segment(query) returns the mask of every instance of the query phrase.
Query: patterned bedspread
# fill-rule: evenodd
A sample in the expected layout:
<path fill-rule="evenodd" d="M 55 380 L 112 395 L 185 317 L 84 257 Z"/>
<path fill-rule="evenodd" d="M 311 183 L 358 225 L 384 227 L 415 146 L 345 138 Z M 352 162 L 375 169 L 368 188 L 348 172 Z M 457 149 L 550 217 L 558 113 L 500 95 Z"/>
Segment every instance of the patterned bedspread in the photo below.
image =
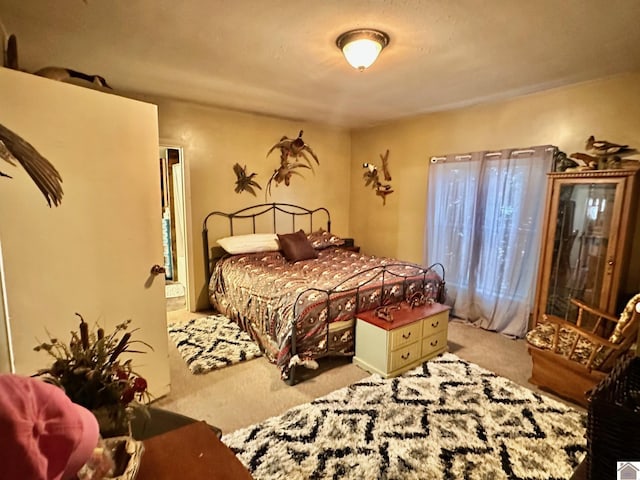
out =
<path fill-rule="evenodd" d="M 209 286 L 210 302 L 220 312 L 237 321 L 259 344 L 269 359 L 280 367 L 283 378 L 287 379 L 292 361 L 291 341 L 292 327 L 295 323 L 295 364 L 328 355 L 350 355 L 354 354 L 353 318 L 357 312 L 371 310 L 383 304 L 400 302 L 416 291 L 422 291 L 435 299 L 440 278 L 435 272 L 428 272 L 425 286 L 422 267 L 410 263 L 360 254 L 341 248 L 320 249 L 318 259 L 289 263 L 280 252 L 256 253 L 230 256 L 217 262 Z"/>

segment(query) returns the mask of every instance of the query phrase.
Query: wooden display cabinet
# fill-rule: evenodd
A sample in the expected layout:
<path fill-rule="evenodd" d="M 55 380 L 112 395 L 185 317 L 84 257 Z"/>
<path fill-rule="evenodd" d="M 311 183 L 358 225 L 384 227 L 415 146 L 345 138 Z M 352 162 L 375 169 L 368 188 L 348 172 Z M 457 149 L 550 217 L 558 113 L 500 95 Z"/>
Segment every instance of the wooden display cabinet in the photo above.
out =
<path fill-rule="evenodd" d="M 628 272 L 634 267 L 631 263 L 639 263 L 631 257 L 631 246 L 634 234 L 634 224 L 638 209 L 638 171 L 617 169 L 576 172 L 548 173 L 548 180 L 542 244 L 533 319 L 533 325 L 541 320 L 543 313 L 549 313 L 574 322 L 576 313 L 568 299 L 576 298 L 616 315 L 619 304 L 637 289 L 626 281 Z"/>

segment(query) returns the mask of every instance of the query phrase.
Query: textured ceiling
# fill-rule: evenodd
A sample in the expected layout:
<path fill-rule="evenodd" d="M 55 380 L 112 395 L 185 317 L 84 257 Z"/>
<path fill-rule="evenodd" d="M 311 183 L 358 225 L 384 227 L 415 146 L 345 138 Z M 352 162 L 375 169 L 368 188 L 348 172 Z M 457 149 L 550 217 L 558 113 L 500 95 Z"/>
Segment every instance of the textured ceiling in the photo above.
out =
<path fill-rule="evenodd" d="M 135 92 L 284 117 L 354 127 L 378 124 L 404 117 L 515 96 L 628 71 L 640 70 L 640 0 L 631 0 L 170 0 L 0 0 L 0 23 L 6 33 L 18 36 L 19 68 L 31 72 L 46 66 L 61 66 L 104 76 L 116 92 Z M 371 27 L 386 31 L 392 40 L 372 68 L 360 73 L 347 64 L 334 42 L 341 32 L 358 27 Z"/>

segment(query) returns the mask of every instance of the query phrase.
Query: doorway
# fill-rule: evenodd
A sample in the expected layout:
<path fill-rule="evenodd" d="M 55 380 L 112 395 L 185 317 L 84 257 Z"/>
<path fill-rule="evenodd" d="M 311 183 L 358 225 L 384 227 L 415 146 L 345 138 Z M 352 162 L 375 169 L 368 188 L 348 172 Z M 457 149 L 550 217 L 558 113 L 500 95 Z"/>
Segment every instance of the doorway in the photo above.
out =
<path fill-rule="evenodd" d="M 160 145 L 160 164 L 163 248 L 165 273 L 165 292 L 167 311 L 184 310 L 188 308 L 187 299 L 188 284 L 186 242 L 186 218 L 183 150 L 179 147 Z"/>

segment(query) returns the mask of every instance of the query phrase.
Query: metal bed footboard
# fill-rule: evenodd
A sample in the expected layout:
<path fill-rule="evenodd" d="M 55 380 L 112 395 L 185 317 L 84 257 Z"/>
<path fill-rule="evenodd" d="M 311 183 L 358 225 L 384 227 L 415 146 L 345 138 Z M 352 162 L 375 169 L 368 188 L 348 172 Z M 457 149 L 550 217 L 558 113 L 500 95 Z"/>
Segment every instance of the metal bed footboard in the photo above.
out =
<path fill-rule="evenodd" d="M 401 280 L 402 291 L 401 296 L 404 301 L 408 301 L 407 292 L 409 283 L 421 282 L 420 291 L 433 301 L 444 304 L 446 294 L 445 287 L 445 273 L 444 266 L 440 263 L 435 263 L 426 268 L 405 263 L 392 263 L 381 266 L 372 267 L 361 271 L 345 279 L 330 289 L 322 289 L 313 287 L 306 289 L 298 294 L 295 301 L 293 311 L 293 320 L 291 328 L 291 359 L 297 355 L 297 332 L 296 323 L 301 317 L 301 313 L 298 309 L 299 302 L 302 297 L 312 291 L 324 294 L 326 298 L 325 302 L 327 311 L 327 324 L 331 323 L 330 315 L 332 298 L 337 295 L 342 296 L 355 294 L 355 303 L 354 316 L 361 312 L 361 292 L 368 290 L 373 286 L 380 289 L 380 306 L 385 305 L 390 296 L 384 293 L 394 286 L 398 286 L 398 280 Z M 294 385 L 296 381 L 295 377 L 296 363 L 290 363 L 286 382 L 290 385 Z M 410 273 L 400 273 L 389 270 L 395 267 L 405 268 L 409 267 L 414 270 Z M 341 288 L 346 284 L 358 279 L 360 277 L 366 277 L 354 287 Z M 329 331 L 327 327 L 326 349 L 325 353 L 329 351 Z M 436 273 L 438 280 L 431 278 L 430 274 Z M 376 272 L 373 276 L 367 278 L 367 273 Z M 441 274 L 435 271 L 436 266 L 441 270 Z M 390 282 L 386 282 L 387 277 L 393 278 Z M 432 288 L 435 280 L 436 286 Z"/>

